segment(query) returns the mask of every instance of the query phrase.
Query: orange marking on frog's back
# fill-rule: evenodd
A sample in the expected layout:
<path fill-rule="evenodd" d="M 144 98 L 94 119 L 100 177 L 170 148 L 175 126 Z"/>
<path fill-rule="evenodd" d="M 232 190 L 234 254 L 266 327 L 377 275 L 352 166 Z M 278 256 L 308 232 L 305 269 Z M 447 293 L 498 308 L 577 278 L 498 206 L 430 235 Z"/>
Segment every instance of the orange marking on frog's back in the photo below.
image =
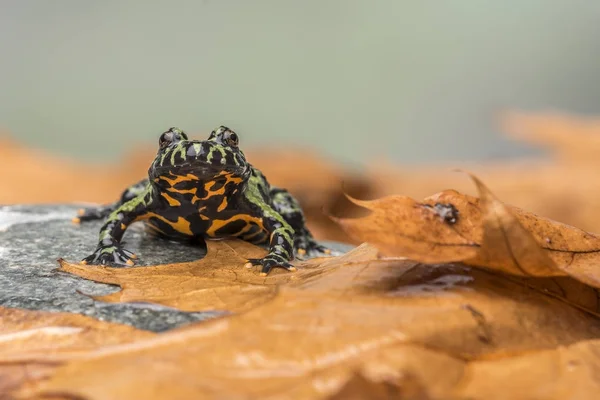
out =
<path fill-rule="evenodd" d="M 220 219 L 213 220 L 211 226 L 206 230 L 207 235 L 214 237 L 216 235 L 216 231 L 232 222 L 240 220 L 245 221 L 250 227 L 250 222 L 253 222 L 259 226 L 263 231 L 264 229 L 262 218 L 254 217 L 250 215 L 244 214 L 239 214 L 231 217 L 231 218 L 224 220 L 218 220 Z M 239 235 L 244 229 L 249 228 L 245 227 L 240 231 L 233 235 Z"/>
<path fill-rule="evenodd" d="M 197 191 L 194 191 L 194 195 L 191 200 L 192 204 L 195 204 L 197 202 L 203 200 L 197 196 Z"/>
<path fill-rule="evenodd" d="M 180 206 L 181 204 L 179 201 L 173 198 L 166 193 L 161 191 L 160 193 L 162 197 L 163 197 L 166 199 L 170 206 Z"/>
<path fill-rule="evenodd" d="M 193 236 L 191 229 L 191 223 L 184 218 L 179 216 L 176 222 L 171 221 L 160 215 L 152 212 L 146 213 L 146 219 L 153 217 L 158 219 L 168 224 L 175 230 L 180 233 L 188 235 Z"/>
<path fill-rule="evenodd" d="M 183 194 L 193 194 L 195 195 L 197 191 L 197 188 L 188 189 L 184 189 L 168 188 L 167 190 L 170 192 L 174 193 Z"/>
<path fill-rule="evenodd" d="M 201 200 L 205 200 L 209 198 L 217 195 L 221 195 L 225 194 L 226 186 L 230 183 L 235 183 L 236 185 L 242 182 L 242 177 L 235 177 L 229 172 L 225 171 L 221 171 L 214 179 L 204 184 L 204 189 L 207 193 L 205 197 L 199 198 L 194 199 Z M 217 183 L 216 179 L 220 177 L 224 177 L 226 181 L 219 189 L 215 190 L 212 189 Z"/>
<path fill-rule="evenodd" d="M 184 176 L 182 175 L 175 175 L 174 179 L 167 178 L 166 176 L 162 176 L 154 180 L 157 181 L 157 179 L 161 179 L 165 181 L 172 187 L 178 183 L 182 182 L 191 181 L 198 181 L 199 177 L 190 173 Z"/>
<path fill-rule="evenodd" d="M 224 197 L 221 203 L 217 209 L 218 212 L 220 212 L 224 210 L 227 207 L 228 203 L 227 197 Z"/>

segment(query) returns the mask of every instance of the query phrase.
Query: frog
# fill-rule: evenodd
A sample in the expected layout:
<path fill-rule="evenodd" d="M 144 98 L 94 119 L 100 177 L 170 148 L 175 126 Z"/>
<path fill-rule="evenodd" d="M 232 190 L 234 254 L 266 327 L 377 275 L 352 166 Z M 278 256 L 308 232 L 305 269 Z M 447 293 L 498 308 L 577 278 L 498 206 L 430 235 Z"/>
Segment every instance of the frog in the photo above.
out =
<path fill-rule="evenodd" d="M 219 126 L 211 132 L 207 140 L 193 140 L 180 128 L 172 127 L 160 134 L 157 153 L 148 170 L 147 177 L 125 189 L 117 201 L 99 206 L 80 209 L 74 222 L 79 223 L 103 219 L 96 250 L 80 262 L 84 264 L 119 266 L 134 266 L 137 255 L 122 246 L 122 237 L 130 225 L 141 220 L 151 234 L 171 240 L 185 240 L 198 241 L 216 239 L 235 238 L 266 247 L 269 251 L 263 258 L 247 259 L 246 268 L 259 267 L 261 275 L 265 276 L 275 268 L 282 268 L 288 271 L 296 271 L 291 262 L 296 258 L 331 254 L 331 250 L 317 242 L 307 226 L 304 214 L 298 201 L 285 189 L 270 185 L 264 174 L 249 163 L 239 145 L 239 135 L 226 126 Z"/>

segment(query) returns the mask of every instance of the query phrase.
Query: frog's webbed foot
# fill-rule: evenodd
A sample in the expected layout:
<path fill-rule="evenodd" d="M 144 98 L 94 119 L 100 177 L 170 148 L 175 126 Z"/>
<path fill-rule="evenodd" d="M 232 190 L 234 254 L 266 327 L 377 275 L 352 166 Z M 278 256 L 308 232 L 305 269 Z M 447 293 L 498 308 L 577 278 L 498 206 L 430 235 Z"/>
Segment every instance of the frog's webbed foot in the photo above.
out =
<path fill-rule="evenodd" d="M 104 219 L 114 210 L 115 206 L 109 205 L 111 206 L 104 206 L 85 208 L 78 210 L 78 217 L 73 218 L 73 222 L 77 223 L 95 220 Z"/>
<path fill-rule="evenodd" d="M 299 235 L 295 241 L 295 249 L 297 256 L 304 257 L 314 257 L 326 255 L 330 255 L 332 253 L 330 249 L 320 244 L 315 240 L 311 237 L 307 235 Z"/>
<path fill-rule="evenodd" d="M 250 268 L 253 266 L 262 266 L 260 274 L 264 276 L 268 275 L 271 270 L 276 267 L 283 268 L 291 272 L 296 271 L 296 268 L 284 258 L 275 254 L 270 254 L 265 257 L 260 259 L 248 259 L 245 267 Z"/>
<path fill-rule="evenodd" d="M 108 245 L 97 248 L 95 252 L 82 260 L 83 264 L 107 265 L 118 266 L 134 266 L 134 261 L 132 261 L 138 257 L 134 253 L 128 250 L 124 249 L 117 245 Z"/>

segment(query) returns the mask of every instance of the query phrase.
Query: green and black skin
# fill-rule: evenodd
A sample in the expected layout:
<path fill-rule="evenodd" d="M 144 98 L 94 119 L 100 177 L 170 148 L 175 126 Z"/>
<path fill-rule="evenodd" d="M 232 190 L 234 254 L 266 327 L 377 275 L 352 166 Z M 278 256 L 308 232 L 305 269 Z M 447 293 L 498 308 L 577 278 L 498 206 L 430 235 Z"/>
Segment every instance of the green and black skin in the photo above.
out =
<path fill-rule="evenodd" d="M 267 274 L 275 267 L 281 267 L 293 272 L 294 268 L 290 263 L 296 255 L 315 255 L 330 252 L 326 248 L 318 244 L 306 226 L 303 213 L 298 203 L 286 190 L 270 186 L 265 176 L 248 162 L 238 146 L 238 135 L 227 127 L 221 126 L 212 132 L 207 140 L 189 140 L 187 135 L 179 128 L 170 128 L 160 136 L 158 153 L 148 171 L 148 177 L 126 189 L 118 202 L 108 205 L 80 210 L 77 222 L 107 218 L 100 231 L 98 247 L 94 253 L 82 260 L 83 264 L 132 265 L 136 256 L 121 246 L 121 239 L 128 226 L 137 221 L 144 221 L 150 230 L 161 236 L 172 239 L 188 239 L 236 237 L 257 244 L 268 244 L 269 253 L 263 258 L 247 260 L 252 265 L 261 266 L 261 273 Z"/>

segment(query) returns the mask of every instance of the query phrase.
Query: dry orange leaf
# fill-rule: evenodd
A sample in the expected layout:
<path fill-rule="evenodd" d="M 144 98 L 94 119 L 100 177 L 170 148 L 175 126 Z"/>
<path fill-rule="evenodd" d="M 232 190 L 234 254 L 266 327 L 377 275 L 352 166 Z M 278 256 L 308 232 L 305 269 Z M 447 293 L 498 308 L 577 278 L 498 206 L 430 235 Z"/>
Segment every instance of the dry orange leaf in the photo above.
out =
<path fill-rule="evenodd" d="M 358 371 L 374 383 L 410 374 L 425 389 L 429 397 L 446 399 L 482 382 L 474 382 L 466 370 L 470 364 L 479 360 L 500 360 L 592 339 L 600 335 L 600 320 L 541 292 L 532 290 L 524 282 L 512 281 L 494 273 L 458 265 L 432 267 L 409 261 L 379 260 L 347 264 L 320 276 L 332 282 L 343 282 L 333 289 L 317 283 L 318 279 L 290 288 L 282 288 L 272 300 L 245 313 L 190 326 L 130 345 L 107 347 L 76 358 L 58 369 L 46 380 L 37 382 L 21 390 L 21 396 L 62 394 L 92 400 L 123 398 L 163 399 L 170 398 L 251 398 L 322 399 L 337 393 Z M 489 389 L 478 392 L 474 399 L 487 399 L 504 382 L 488 377 Z M 531 379 L 531 387 L 544 383 Z M 543 371 L 547 364 L 539 364 L 534 367 Z"/>
<path fill-rule="evenodd" d="M 600 340 L 590 340 L 578 342 L 568 346 L 560 346 L 555 349 L 525 354 L 505 359 L 474 362 L 468 365 L 464 373 L 471 378 L 465 380 L 461 392 L 465 398 L 480 398 L 481 393 L 487 393 L 489 400 L 512 398 L 519 399 L 597 399 L 600 388 L 600 382 L 598 378 L 600 371 Z M 504 382 L 503 391 L 497 389 Z"/>
<path fill-rule="evenodd" d="M 408 260 L 378 259 L 372 246 L 364 245 L 340 257 L 325 258 L 304 262 L 297 273 L 278 273 L 265 278 L 241 267 L 248 251 L 258 251 L 243 241 L 210 241 L 207 257 L 195 263 L 121 269 L 63 263 L 62 269 L 104 282 L 121 284 L 124 292 L 143 294 L 125 301 L 168 301 L 181 307 L 212 306 L 223 299 L 204 295 L 206 282 L 212 279 L 232 285 L 247 284 L 270 289 L 268 301 L 255 302 L 249 297 L 242 299 L 252 306 L 244 307 L 239 299 L 226 306 L 244 313 L 183 328 L 134 343 L 107 347 L 84 354 L 76 354 L 44 380 L 34 380 L 19 390 L 22 397 L 62 395 L 87 399 L 138 398 L 142 399 L 268 397 L 287 399 L 323 399 L 344 392 L 344 385 L 355 385 L 358 373 L 381 390 L 393 390 L 383 382 L 397 382 L 397 393 L 402 393 L 402 384 L 419 383 L 406 391 L 436 399 L 460 398 L 487 399 L 496 397 L 498 389 L 513 372 L 494 365 L 530 356 L 525 364 L 537 372 L 527 380 L 529 388 L 519 386 L 520 394 L 536 393 L 556 368 L 569 368 L 569 364 L 548 363 L 547 358 L 533 356 L 594 339 L 600 335 L 600 319 L 570 306 L 598 302 L 594 289 L 566 277 L 556 277 L 553 269 L 534 269 L 536 257 L 518 256 L 520 268 L 543 277 L 525 279 L 461 265 L 427 265 Z M 482 201 L 450 192 L 434 200 L 462 198 L 463 203 L 455 202 L 460 214 L 455 224 L 441 221 L 440 215 L 428 206 L 411 202 L 409 209 L 430 216 L 414 234 L 423 233 L 430 224 L 444 234 L 442 227 L 455 228 L 453 241 L 477 231 L 484 239 L 466 249 L 498 246 L 507 251 L 518 245 L 530 248 L 533 254 L 540 249 L 533 232 L 528 238 L 524 226 L 545 227 L 544 235 L 559 235 L 563 226 L 546 220 L 546 224 L 525 224 L 521 213 L 516 218 L 481 185 Z M 394 217 L 397 204 L 386 198 L 377 204 L 389 202 L 385 208 L 374 208 L 374 214 L 384 209 Z M 497 262 L 500 256 L 491 252 L 483 253 L 482 260 Z M 379 215 L 378 227 L 397 226 Z M 580 361 L 592 369 L 593 358 Z M 485 229 L 506 234 L 485 235 Z M 472 208 L 472 217 L 463 211 Z M 401 376 L 415 377 L 404 382 Z M 161 287 L 161 279 L 170 283 Z M 554 285 L 556 292 L 547 290 Z"/>
<path fill-rule="evenodd" d="M 422 400 L 426 400 L 430 399 L 425 390 L 415 378 L 409 375 L 396 380 L 376 382 L 370 380 L 358 372 L 350 378 L 344 386 L 339 391 L 327 399 L 330 400 L 395 400 L 399 399 Z"/>
<path fill-rule="evenodd" d="M 387 255 L 403 256 L 426 263 L 463 261 L 468 264 L 495 269 L 499 271 L 522 276 L 570 276 L 595 287 L 600 287 L 600 280 L 596 267 L 600 261 L 600 237 L 573 227 L 556 222 L 501 203 L 478 178 L 472 177 L 480 194 L 480 199 L 464 195 L 454 191 L 446 191 L 433 196 L 420 203 L 405 196 L 393 196 L 371 201 L 352 200 L 356 204 L 372 211 L 370 215 L 358 219 L 334 218 L 348 234 L 360 240 L 367 241 L 379 248 Z M 459 211 L 455 224 L 444 220 L 435 209 L 435 204 L 452 205 Z"/>
<path fill-rule="evenodd" d="M 132 342 L 138 339 L 152 337 L 155 333 L 136 329 L 131 326 L 100 321 L 78 314 L 44 312 L 0 307 L 0 361 L 5 362 L 14 358 L 23 359 L 23 357 L 34 359 L 39 356 L 45 357 L 64 354 L 71 355 L 104 345 L 111 345 Z"/>
<path fill-rule="evenodd" d="M 267 254 L 265 250 L 240 240 L 224 241 L 207 240 L 207 255 L 201 260 L 194 262 L 131 268 L 117 268 L 71 263 L 59 259 L 60 271 L 67 272 L 98 282 L 120 285 L 121 290 L 111 294 L 93 297 L 97 300 L 108 302 L 151 302 L 188 311 L 224 310 L 231 311 L 240 311 L 251 308 L 272 298 L 276 291 L 275 285 L 262 285 L 265 280 L 272 281 L 277 279 L 279 271 L 274 271 L 269 278 L 262 277 L 254 271 L 243 267 L 247 258 L 259 258 Z"/>
<path fill-rule="evenodd" d="M 155 336 L 153 332 L 141 331 L 129 326 L 99 321 L 79 314 L 41 312 L 0 307 L 0 398 L 5 393 L 30 381 L 41 379 L 49 375 L 62 361 L 103 346 L 134 342 L 138 340 Z"/>
<path fill-rule="evenodd" d="M 276 269 L 266 277 L 259 275 L 256 269 L 243 268 L 247 258 L 260 258 L 266 254 L 266 250 L 240 240 L 207 240 L 207 256 L 195 262 L 131 268 L 117 268 L 70 263 L 60 259 L 60 271 L 66 272 L 99 282 L 119 285 L 122 290 L 108 295 L 94 297 L 94 299 L 107 302 L 150 302 L 176 308 L 185 311 L 199 311 L 218 310 L 236 312 L 248 310 L 269 300 L 277 293 L 277 286 L 284 283 L 309 280 L 343 264 L 348 260 L 356 262 L 377 258 L 377 250 L 365 246 L 361 247 L 346 255 L 339 257 L 325 257 L 294 263 L 302 270 L 296 274 Z"/>

